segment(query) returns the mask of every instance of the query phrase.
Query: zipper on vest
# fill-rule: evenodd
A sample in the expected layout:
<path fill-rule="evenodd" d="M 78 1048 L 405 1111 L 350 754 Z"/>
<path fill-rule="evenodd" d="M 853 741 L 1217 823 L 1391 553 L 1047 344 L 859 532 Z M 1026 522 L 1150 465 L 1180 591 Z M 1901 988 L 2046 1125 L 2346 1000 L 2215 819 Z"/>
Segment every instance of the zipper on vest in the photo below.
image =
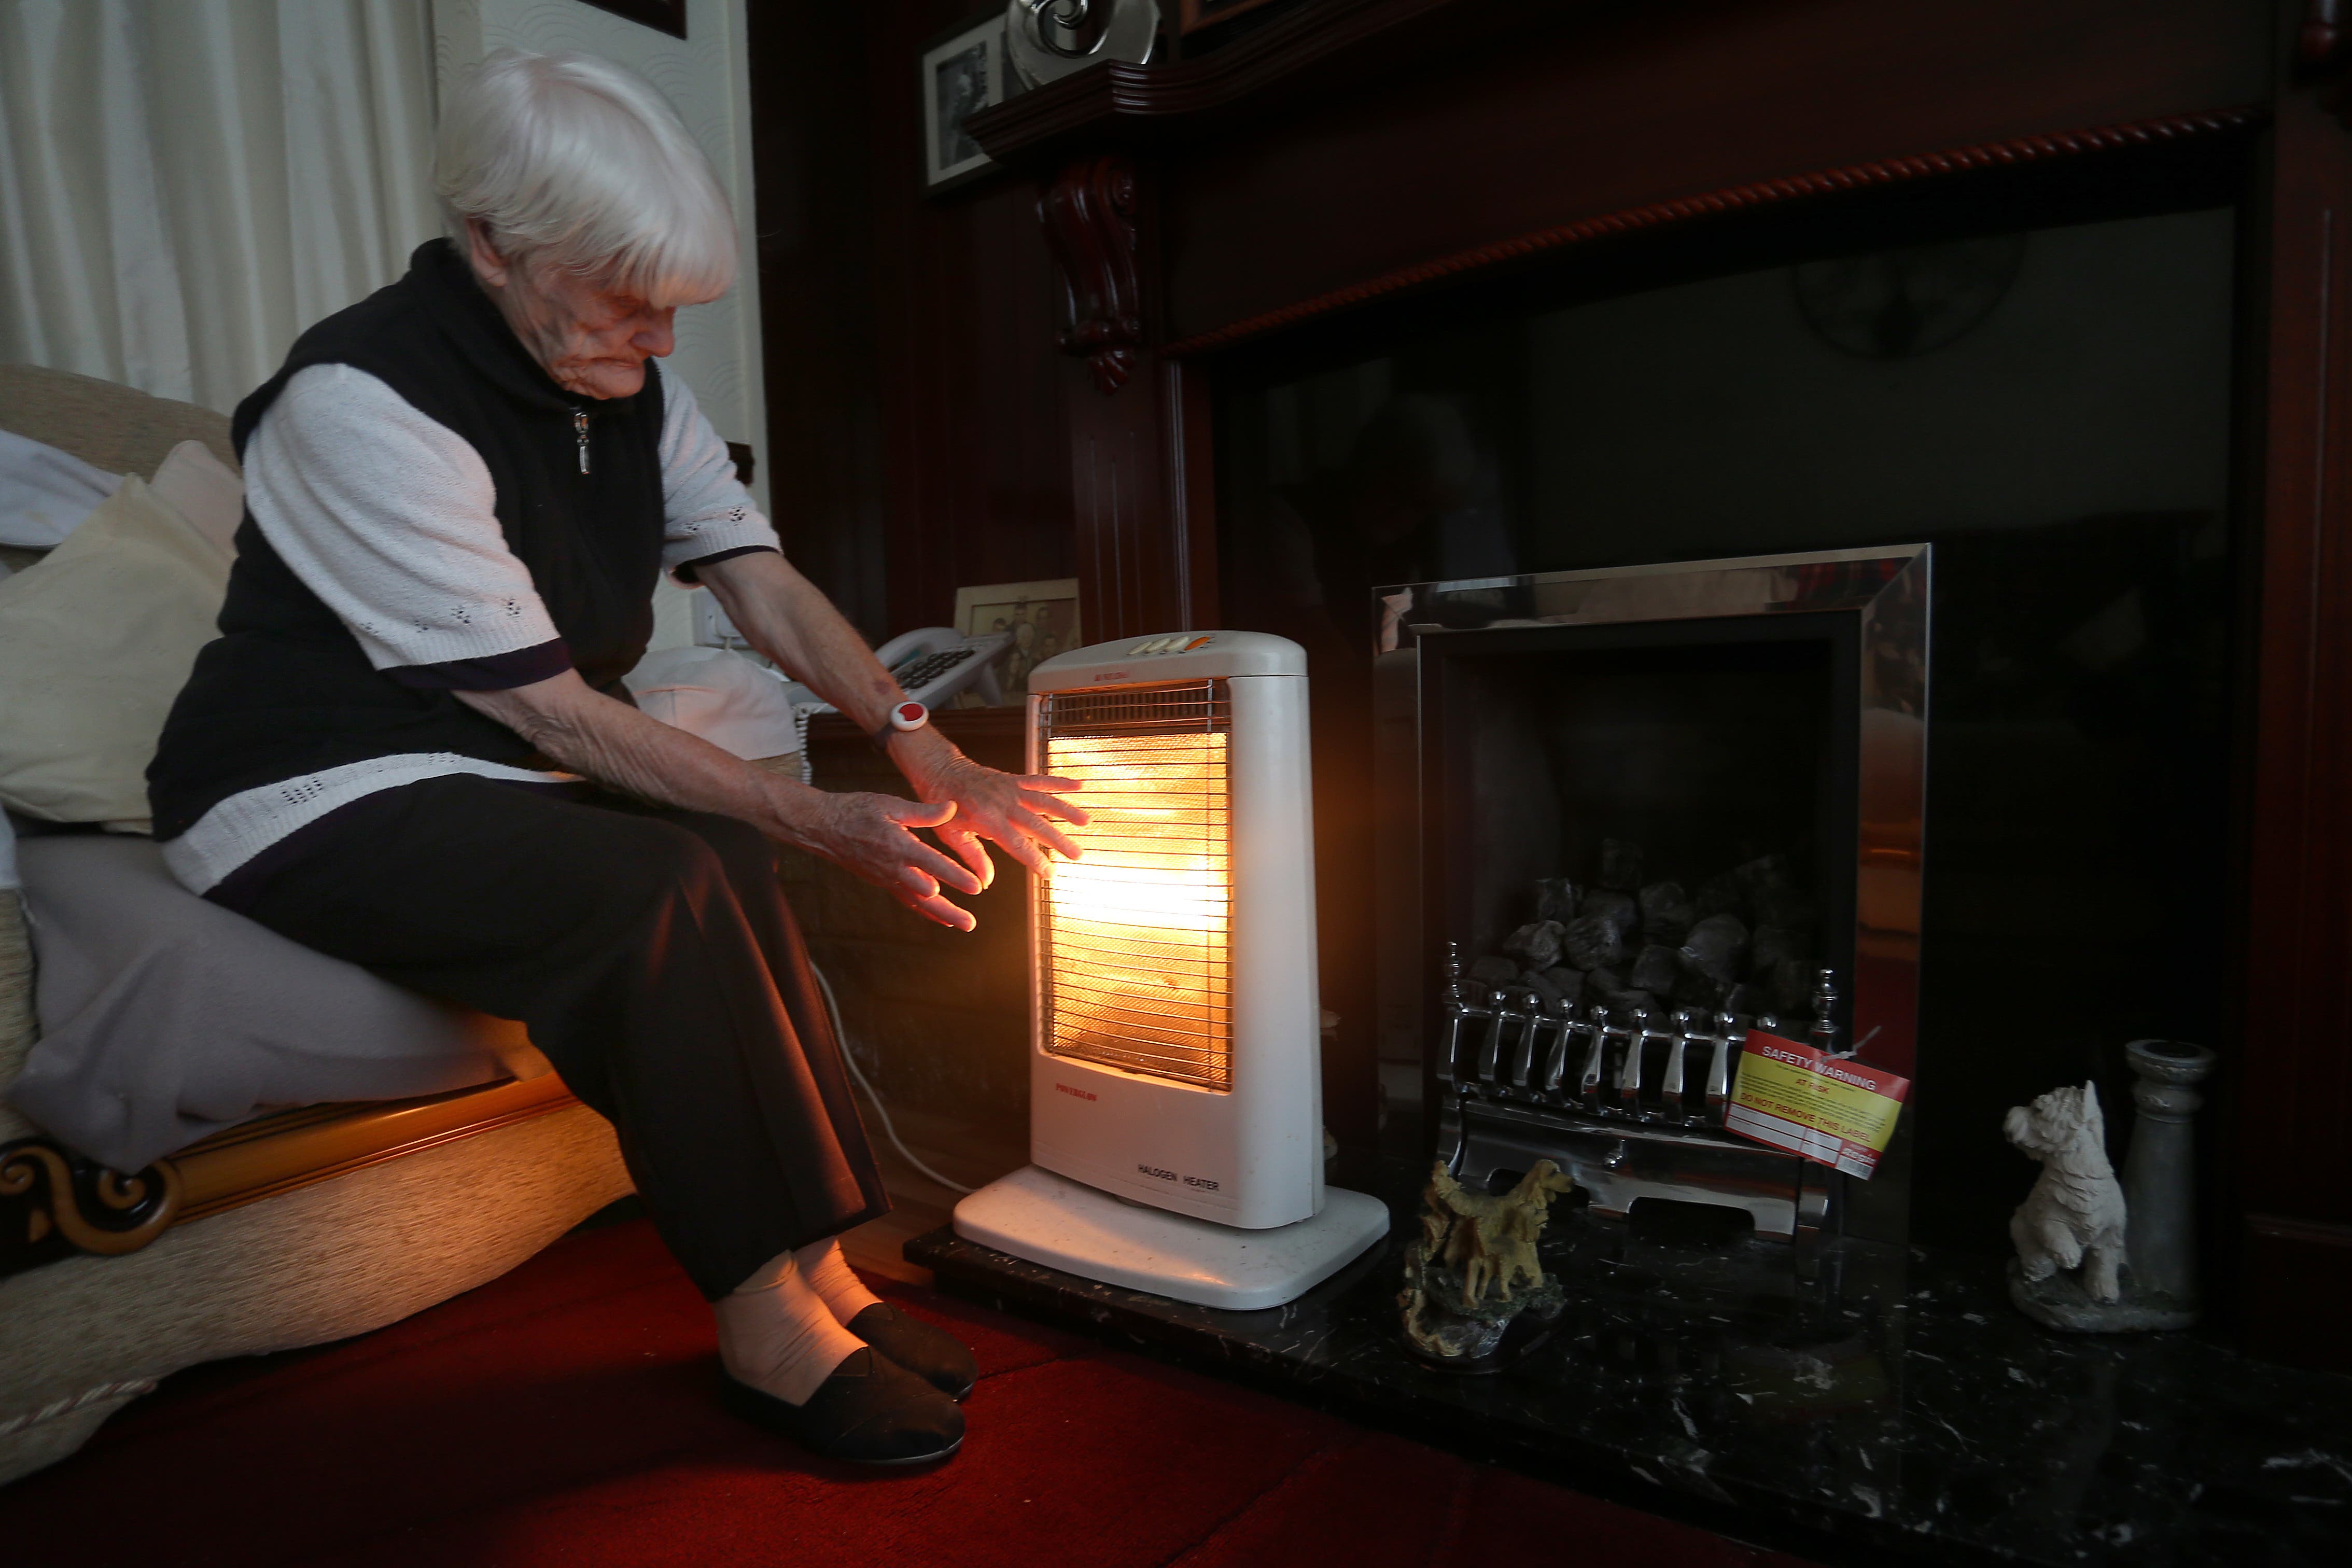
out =
<path fill-rule="evenodd" d="M 591 473 L 589 416 L 584 410 L 575 409 L 572 414 L 572 422 L 577 443 L 579 474 L 585 476 Z"/>

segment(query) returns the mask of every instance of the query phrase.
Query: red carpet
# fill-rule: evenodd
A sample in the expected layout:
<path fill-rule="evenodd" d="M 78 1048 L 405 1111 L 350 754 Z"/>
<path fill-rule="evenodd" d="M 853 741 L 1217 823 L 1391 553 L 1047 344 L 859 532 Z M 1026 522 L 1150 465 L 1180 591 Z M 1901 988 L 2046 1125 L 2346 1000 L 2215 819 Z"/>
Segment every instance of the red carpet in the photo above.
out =
<path fill-rule="evenodd" d="M 927 1473 L 872 1472 L 824 1462 L 733 1421 L 710 1396 L 715 1361 L 709 1312 L 641 1221 L 574 1235 L 503 1279 L 381 1332 L 234 1380 L 201 1373 L 132 1407 L 74 1459 L 0 1491 L 0 1556 L 11 1563 L 150 1568 L 306 1563 L 655 1565 L 877 1564 L 1219 1568 L 1304 1561 L 1370 1568 L 1472 1568 L 1498 1562 L 1575 1562 L 1581 1568 L 1805 1568 L 1801 1563 L 1365 1430 L 1280 1401 L 920 1291 L 885 1287 L 900 1304 L 951 1327 L 974 1348 L 982 1368 L 961 1456 Z"/>

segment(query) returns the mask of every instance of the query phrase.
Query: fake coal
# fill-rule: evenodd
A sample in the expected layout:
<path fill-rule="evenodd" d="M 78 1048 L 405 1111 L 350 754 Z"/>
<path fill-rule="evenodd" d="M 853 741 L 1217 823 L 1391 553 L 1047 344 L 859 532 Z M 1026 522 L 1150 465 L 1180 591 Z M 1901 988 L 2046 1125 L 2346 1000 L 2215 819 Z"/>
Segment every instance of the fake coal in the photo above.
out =
<path fill-rule="evenodd" d="M 1569 966 L 1590 972 L 1614 969 L 1622 964 L 1627 957 L 1621 927 L 1612 920 L 1602 915 L 1578 918 L 1564 929 L 1560 944 L 1561 953 Z"/>
<path fill-rule="evenodd" d="M 1549 878 L 1537 880 L 1534 919 L 1538 921 L 1554 921 L 1563 925 L 1577 917 L 1583 890 L 1567 878 Z"/>
<path fill-rule="evenodd" d="M 1526 970 L 1539 971 L 1554 966 L 1559 961 L 1564 927 L 1557 921 L 1540 921 L 1519 928 L 1504 942 L 1503 951 L 1505 955 L 1520 961 Z"/>
<path fill-rule="evenodd" d="M 1707 979 L 1729 986 L 1738 979 L 1748 954 L 1748 931 L 1737 915 L 1723 913 L 1709 916 L 1696 924 L 1676 954 L 1681 963 Z"/>
<path fill-rule="evenodd" d="M 1647 941 L 1677 947 L 1698 918 L 1698 912 L 1690 896 L 1679 882 L 1663 881 L 1644 886 L 1638 894 L 1642 934 Z"/>
<path fill-rule="evenodd" d="M 1787 1020 L 1806 1016 L 1820 960 L 1819 902 L 1799 879 L 1794 856 L 1776 852 L 1758 856 L 1691 882 L 1666 877 L 1644 882 L 1645 849 L 1631 840 L 1605 837 L 1585 877 L 1548 877 L 1532 882 L 1523 923 L 1469 971 L 1481 986 L 1515 988 L 1549 1011 L 1592 1002 L 1621 1009 L 1727 1011 L 1745 1019 L 1770 1013 Z M 1659 868 L 1687 873 L 1703 868 Z"/>
<path fill-rule="evenodd" d="M 1672 991 L 1680 971 L 1675 950 L 1661 943 L 1653 943 L 1643 948 L 1627 974 L 1627 984 L 1631 987 L 1656 994 L 1665 994 Z"/>

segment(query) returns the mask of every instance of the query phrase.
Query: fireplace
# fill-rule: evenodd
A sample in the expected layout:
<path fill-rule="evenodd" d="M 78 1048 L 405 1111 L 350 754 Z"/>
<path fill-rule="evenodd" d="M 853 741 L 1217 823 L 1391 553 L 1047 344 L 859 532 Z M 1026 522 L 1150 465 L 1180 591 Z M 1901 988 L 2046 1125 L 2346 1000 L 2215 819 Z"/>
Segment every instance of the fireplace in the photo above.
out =
<path fill-rule="evenodd" d="M 2220 1037 L 2228 994 L 2228 791 L 2242 570 L 2230 493 L 2233 211 L 2193 181 L 2141 207 L 2072 184 L 2033 210 L 2067 215 L 2035 229 L 1953 231 L 1978 208 L 1852 207 L 1773 230 L 1620 247 L 1555 275 L 1459 289 L 1266 344 L 1222 371 L 1216 416 L 1224 618 L 1307 645 L 1314 675 L 1323 997 L 1378 1072 L 1391 1136 L 1444 1145 L 1436 1054 L 1449 941 L 1469 971 L 1540 914 L 1536 883 L 1603 884 L 1602 840 L 1640 849 L 1643 885 L 1676 881 L 1696 907 L 1703 884 L 1775 857 L 1809 920 L 1739 918 L 1752 941 L 1769 924 L 1776 962 L 1731 1008 L 1804 1035 L 1813 1024 L 1810 969 L 1832 969 L 1840 1044 L 1916 1082 L 1895 1144 L 1871 1182 L 1849 1184 L 1846 1232 L 1999 1252 L 2014 1201 L 2000 1117 L 2054 1084 L 2096 1079 L 2109 1104 L 2127 1104 L 2126 1040 Z M 1900 649 L 1864 658 L 1854 609 L 1794 616 L 1758 584 L 1780 572 L 1808 593 L 1877 594 L 1866 566 L 1926 548 Z M 1575 732 L 1635 771 L 1612 799 L 1602 779 L 1560 784 L 1551 755 Z M 1673 987 L 1660 994 L 1618 972 L 1611 1023 L 1646 1005 L 1654 1028 L 1711 1000 Z M 1863 798 L 1893 758 L 1925 801 L 1891 815 Z M 1444 795 L 1475 828 L 1439 828 L 1395 779 Z M 1916 685 L 1916 707 L 1866 710 L 1864 686 Z M 1822 302 L 1833 293 L 1885 331 L 1864 342 Z M 1504 810 L 1460 804 L 1467 770 L 1486 779 Z M 1536 841 L 1500 823 L 1549 802 Z M 1907 299 L 1937 330 L 1895 333 Z M 1433 876 L 1443 852 L 1466 890 L 1444 893 Z"/>
<path fill-rule="evenodd" d="M 1916 1071 L 1930 550 L 1917 546 L 1535 574 L 1382 590 L 1390 745 L 1378 759 L 1384 816 L 1421 847 L 1417 865 L 1384 859 L 1380 1013 L 1393 1030 L 1423 1036 L 1440 1158 L 1466 1181 L 1507 1183 L 1543 1156 L 1569 1169 L 1599 1214 L 1623 1219 L 1636 1204 L 1696 1202 L 1746 1211 L 1759 1235 L 1788 1239 L 1833 1227 L 1887 1240 L 1903 1237 L 1909 1161 L 1898 1144 L 1866 1191 L 1811 1163 L 1724 1131 L 1736 1058 L 1750 1027 L 1801 1038 L 1907 1076 Z"/>

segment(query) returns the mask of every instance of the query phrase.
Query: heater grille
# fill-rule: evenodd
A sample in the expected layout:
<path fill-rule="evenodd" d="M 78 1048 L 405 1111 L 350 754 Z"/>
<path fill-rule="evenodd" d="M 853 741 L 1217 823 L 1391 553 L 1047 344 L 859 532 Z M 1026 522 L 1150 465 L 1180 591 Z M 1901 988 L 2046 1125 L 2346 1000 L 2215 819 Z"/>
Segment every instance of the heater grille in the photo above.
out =
<path fill-rule="evenodd" d="M 1071 831 L 1083 858 L 1060 863 L 1041 891 L 1039 927 L 1044 1048 L 1057 1054 L 1220 1090 L 1231 1089 L 1229 698 L 1225 681 L 1213 680 L 1167 686 L 1053 694 L 1040 701 L 1044 771 L 1078 781 L 1091 821 Z"/>

